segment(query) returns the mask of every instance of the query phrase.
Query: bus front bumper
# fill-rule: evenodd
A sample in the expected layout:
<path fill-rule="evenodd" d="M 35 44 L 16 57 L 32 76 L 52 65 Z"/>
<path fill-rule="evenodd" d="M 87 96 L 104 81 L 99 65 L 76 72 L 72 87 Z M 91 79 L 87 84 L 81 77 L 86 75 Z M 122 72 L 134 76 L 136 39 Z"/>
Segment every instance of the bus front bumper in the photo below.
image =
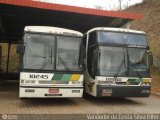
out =
<path fill-rule="evenodd" d="M 102 85 L 98 85 L 97 88 L 97 97 L 149 97 L 151 90 L 151 86 L 112 86 Z"/>
<path fill-rule="evenodd" d="M 22 98 L 63 98 L 78 97 L 82 97 L 83 93 L 83 87 L 27 87 L 23 86 L 23 87 L 21 86 L 19 90 L 19 97 Z"/>

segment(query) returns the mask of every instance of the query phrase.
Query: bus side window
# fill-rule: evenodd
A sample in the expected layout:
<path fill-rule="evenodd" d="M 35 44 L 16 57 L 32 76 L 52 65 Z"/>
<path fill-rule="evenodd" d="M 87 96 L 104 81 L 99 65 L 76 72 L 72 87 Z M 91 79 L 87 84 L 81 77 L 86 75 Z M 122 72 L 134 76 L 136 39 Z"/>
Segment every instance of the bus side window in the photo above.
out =
<path fill-rule="evenodd" d="M 80 43 L 80 47 L 79 45 L 80 48 L 79 53 L 78 66 L 80 66 L 81 69 L 84 69 L 84 61 L 83 60 L 85 56 L 84 57 L 85 49 L 83 43 L 83 41 L 84 43 L 83 38 Z"/>
<path fill-rule="evenodd" d="M 85 35 L 82 40 L 82 48 L 83 54 L 83 58 L 86 58 L 86 45 L 87 39 L 87 35 Z"/>
<path fill-rule="evenodd" d="M 91 33 L 89 34 L 88 47 L 88 51 L 87 56 L 88 54 L 87 59 L 87 65 L 88 71 L 91 77 L 94 78 L 95 78 L 96 73 L 95 72 L 95 66 L 96 68 L 94 58 L 94 53 L 96 46 L 95 47 L 96 43 L 96 32 Z"/>

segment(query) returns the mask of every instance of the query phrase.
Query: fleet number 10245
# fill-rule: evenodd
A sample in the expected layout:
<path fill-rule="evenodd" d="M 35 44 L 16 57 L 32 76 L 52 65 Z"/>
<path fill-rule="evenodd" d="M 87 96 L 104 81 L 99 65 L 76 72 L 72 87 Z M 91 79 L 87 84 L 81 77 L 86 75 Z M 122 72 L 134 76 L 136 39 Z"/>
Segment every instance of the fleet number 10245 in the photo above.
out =
<path fill-rule="evenodd" d="M 43 75 L 35 74 L 30 74 L 30 76 L 29 74 L 30 78 L 40 79 L 38 78 L 44 79 L 48 79 L 48 75 Z"/>

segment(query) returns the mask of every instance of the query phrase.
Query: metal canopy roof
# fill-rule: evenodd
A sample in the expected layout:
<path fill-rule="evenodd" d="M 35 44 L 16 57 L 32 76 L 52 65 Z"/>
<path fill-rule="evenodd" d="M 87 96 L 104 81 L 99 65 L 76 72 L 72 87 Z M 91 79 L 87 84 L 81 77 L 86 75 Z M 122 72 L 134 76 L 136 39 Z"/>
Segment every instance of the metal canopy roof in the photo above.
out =
<path fill-rule="evenodd" d="M 76 7 L 64 5 L 55 4 L 40 2 L 28 0 L 0 0 L 0 42 L 16 42 L 22 38 L 23 32 L 25 26 L 29 26 L 33 25 L 40 26 L 52 26 L 66 28 L 75 30 L 79 31 L 83 33 L 92 28 L 97 27 L 119 27 L 127 23 L 128 21 L 133 20 L 139 20 L 141 17 L 141 15 L 121 12 L 117 12 L 101 10 L 92 9 L 79 7 Z"/>

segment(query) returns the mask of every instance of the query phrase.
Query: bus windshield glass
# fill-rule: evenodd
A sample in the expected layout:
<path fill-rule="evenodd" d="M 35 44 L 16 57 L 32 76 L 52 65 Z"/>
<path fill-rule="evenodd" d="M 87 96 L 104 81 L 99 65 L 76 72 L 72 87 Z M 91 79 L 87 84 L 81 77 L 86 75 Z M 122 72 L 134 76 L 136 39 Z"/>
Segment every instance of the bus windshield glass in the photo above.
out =
<path fill-rule="evenodd" d="M 128 75 L 132 77 L 142 77 L 148 75 L 149 75 L 149 65 L 148 60 L 147 49 L 137 48 L 131 48 L 117 47 L 99 46 L 100 51 L 99 54 L 99 74 L 103 76 L 124 76 Z"/>
<path fill-rule="evenodd" d="M 69 71 L 71 70 L 75 71 L 80 70 L 79 66 L 78 62 L 79 63 L 80 46 L 80 40 L 82 39 L 78 38 L 74 38 L 61 36 L 57 36 L 57 56 L 56 69 L 59 70 L 65 70 Z"/>
<path fill-rule="evenodd" d="M 99 71 L 100 75 L 109 76 L 125 76 L 126 74 L 127 69 L 126 64 L 126 48 L 118 47 L 114 47 L 100 46 L 99 49 L 100 49 L 99 56 Z"/>
<path fill-rule="evenodd" d="M 140 34 L 120 32 L 109 32 L 111 31 L 104 32 L 100 32 L 99 30 L 98 35 L 98 42 L 101 43 L 108 43 L 112 44 L 110 43 L 117 44 L 126 44 L 130 45 L 128 44 L 135 45 L 140 45 L 147 46 L 147 43 L 145 34 Z"/>
<path fill-rule="evenodd" d="M 138 72 L 140 75 L 140 72 L 144 72 L 148 70 L 149 69 L 148 62 L 148 58 L 147 51 L 146 49 L 134 48 L 128 48 L 129 62 L 129 70 L 134 73 Z"/>
<path fill-rule="evenodd" d="M 41 34 L 36 34 L 26 33 L 24 36 L 24 46 L 23 65 L 23 69 L 43 70 L 53 70 L 72 71 L 78 71 L 80 70 L 79 63 L 78 65 L 79 58 L 80 44 L 81 38 L 71 37 L 60 36 Z"/>

